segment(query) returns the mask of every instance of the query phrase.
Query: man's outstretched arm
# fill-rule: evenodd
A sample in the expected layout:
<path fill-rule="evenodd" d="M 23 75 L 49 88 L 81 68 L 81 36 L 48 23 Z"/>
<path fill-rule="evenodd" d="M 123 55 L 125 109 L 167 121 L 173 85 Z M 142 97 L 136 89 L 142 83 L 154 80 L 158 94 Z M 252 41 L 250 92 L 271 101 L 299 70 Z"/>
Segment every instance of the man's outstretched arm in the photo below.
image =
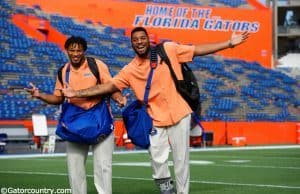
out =
<path fill-rule="evenodd" d="M 32 83 L 29 83 L 30 87 L 31 88 L 24 88 L 24 90 L 31 94 L 32 97 L 39 99 L 49 104 L 58 105 L 64 102 L 64 97 L 62 96 L 56 96 L 52 94 L 48 94 L 40 92 L 38 88 Z"/>
<path fill-rule="evenodd" d="M 227 41 L 213 43 L 201 44 L 195 46 L 194 56 L 198 56 L 205 55 L 217 52 L 228 48 L 232 48 L 242 43 L 249 37 L 249 33 L 248 32 L 244 32 L 240 34 L 235 34 L 237 33 L 233 32 L 229 40 L 225 40 Z"/>
<path fill-rule="evenodd" d="M 120 90 L 111 82 L 107 82 L 107 83 L 102 84 L 91 87 L 86 89 L 78 90 L 77 91 L 69 87 L 66 88 L 62 90 L 63 93 L 65 97 L 71 98 L 74 97 L 87 97 L 94 96 L 103 95 L 116 92 Z"/>

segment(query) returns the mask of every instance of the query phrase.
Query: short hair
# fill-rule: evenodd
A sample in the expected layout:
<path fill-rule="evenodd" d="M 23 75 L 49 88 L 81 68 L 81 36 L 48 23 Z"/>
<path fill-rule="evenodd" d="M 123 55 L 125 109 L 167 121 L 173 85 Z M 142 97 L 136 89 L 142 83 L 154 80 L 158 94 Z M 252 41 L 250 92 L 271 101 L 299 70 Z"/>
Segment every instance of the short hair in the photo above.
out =
<path fill-rule="evenodd" d="M 87 44 L 86 40 L 82 37 L 78 36 L 73 36 L 69 37 L 66 41 L 64 45 L 64 48 L 67 50 L 71 44 L 77 44 L 82 45 L 84 51 L 88 50 L 87 49 Z"/>
<path fill-rule="evenodd" d="M 144 33 L 148 36 L 147 30 L 143 27 L 135 27 L 131 32 L 131 38 L 132 38 L 133 33 L 140 31 L 146 32 Z"/>

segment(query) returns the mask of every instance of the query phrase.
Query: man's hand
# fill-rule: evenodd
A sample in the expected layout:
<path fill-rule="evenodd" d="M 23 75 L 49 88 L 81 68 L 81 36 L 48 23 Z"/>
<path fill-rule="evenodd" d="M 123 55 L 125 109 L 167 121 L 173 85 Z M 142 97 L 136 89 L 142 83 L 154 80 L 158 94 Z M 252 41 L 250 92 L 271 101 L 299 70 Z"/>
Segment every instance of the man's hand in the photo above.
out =
<path fill-rule="evenodd" d="M 77 96 L 77 92 L 73 89 L 71 87 L 67 87 L 67 88 L 62 89 L 62 92 L 65 97 L 69 98 L 76 97 Z"/>
<path fill-rule="evenodd" d="M 122 98 L 117 98 L 115 101 L 117 102 L 119 107 L 121 108 L 125 106 L 127 104 L 127 100 L 130 94 L 129 93 L 127 94 L 126 95 L 121 97 Z"/>
<path fill-rule="evenodd" d="M 30 82 L 29 85 L 32 87 L 30 88 L 24 88 L 24 90 L 25 90 L 29 93 L 30 93 L 32 97 L 39 98 L 40 98 L 40 94 L 39 90 L 34 84 Z"/>
<path fill-rule="evenodd" d="M 242 43 L 248 38 L 250 34 L 248 34 L 250 33 L 246 31 L 240 34 L 236 34 L 235 32 L 233 32 L 229 41 L 229 47 L 233 48 L 233 47 Z"/>

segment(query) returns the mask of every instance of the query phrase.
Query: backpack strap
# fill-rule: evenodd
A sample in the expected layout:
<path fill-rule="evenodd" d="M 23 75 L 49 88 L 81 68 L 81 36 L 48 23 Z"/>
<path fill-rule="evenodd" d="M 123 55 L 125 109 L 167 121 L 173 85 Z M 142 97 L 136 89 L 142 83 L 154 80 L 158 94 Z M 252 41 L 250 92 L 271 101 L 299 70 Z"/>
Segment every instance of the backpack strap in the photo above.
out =
<path fill-rule="evenodd" d="M 59 82 L 60 80 L 61 85 L 63 85 L 62 74 L 62 70 L 64 67 L 64 65 L 59 68 L 57 74 Z"/>
<path fill-rule="evenodd" d="M 156 46 L 157 50 L 157 52 L 161 58 L 163 62 L 164 61 L 168 66 L 173 80 L 174 80 L 176 88 L 179 86 L 177 86 L 178 84 L 178 80 L 176 75 L 173 69 L 170 61 L 168 56 L 167 55 L 163 45 L 165 43 L 161 43 Z"/>
<path fill-rule="evenodd" d="M 150 91 L 151 84 L 152 80 L 153 74 L 154 69 L 157 67 L 157 53 L 155 48 L 151 48 L 150 51 L 150 68 L 151 68 L 148 76 L 147 83 L 145 88 L 144 99 L 144 105 L 147 105 L 148 103 L 148 98 Z"/>
<path fill-rule="evenodd" d="M 100 78 L 100 74 L 95 58 L 91 57 L 86 57 L 88 64 L 89 67 L 91 71 L 97 80 L 97 84 L 100 84 L 101 83 Z M 62 72 L 63 69 L 65 65 L 61 66 L 58 70 L 57 77 L 58 75 L 58 80 L 60 81 L 61 85 L 63 85 Z"/>
<path fill-rule="evenodd" d="M 95 58 L 91 57 L 86 57 L 88 64 L 89 67 L 91 71 L 97 80 L 97 83 L 95 84 L 101 84 L 100 75 L 100 74 L 97 63 L 96 62 Z M 107 99 L 107 104 L 108 106 L 110 102 L 110 98 L 111 94 L 102 95 L 104 96 L 102 97 Z"/>
<path fill-rule="evenodd" d="M 170 61 L 169 58 L 166 53 L 163 44 L 165 43 L 161 43 L 156 46 L 157 52 L 163 61 L 168 65 L 172 78 L 174 81 L 177 91 L 179 91 L 179 82 L 175 73 L 173 69 Z M 203 134 L 205 134 L 204 132 L 204 128 L 202 126 L 200 120 L 200 118 L 193 110 L 192 117 L 196 122 L 203 130 Z M 185 63 L 181 67 L 187 69 L 191 71 L 191 70 Z"/>
<path fill-rule="evenodd" d="M 88 65 L 91 71 L 96 78 L 97 80 L 97 84 L 100 84 L 101 83 L 100 78 L 100 74 L 95 58 L 91 57 L 86 57 L 87 59 Z"/>

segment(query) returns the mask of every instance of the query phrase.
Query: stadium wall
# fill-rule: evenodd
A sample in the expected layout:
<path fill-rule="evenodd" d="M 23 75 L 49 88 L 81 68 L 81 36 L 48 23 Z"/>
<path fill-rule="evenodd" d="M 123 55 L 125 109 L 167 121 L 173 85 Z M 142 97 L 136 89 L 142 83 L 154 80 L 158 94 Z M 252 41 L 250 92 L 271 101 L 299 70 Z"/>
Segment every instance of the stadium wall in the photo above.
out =
<path fill-rule="evenodd" d="M 203 128 L 204 126 L 206 132 L 213 132 L 213 146 L 236 145 L 236 139 L 244 142 L 240 145 L 259 145 L 282 144 L 295 144 L 300 143 L 298 140 L 299 133 L 299 129 L 296 127 L 300 127 L 299 123 L 295 122 L 229 122 L 225 122 L 218 121 L 214 122 L 202 122 Z M 11 127 L 23 126 L 28 129 L 29 133 L 33 134 L 33 126 L 31 120 L 13 120 L 0 120 L 0 128 L 12 126 Z M 117 119 L 115 122 L 115 142 L 117 146 L 123 146 L 123 134 L 126 133 L 125 125 L 121 119 Z M 57 122 L 55 121 L 48 121 L 47 124 L 52 126 L 56 126 Z"/>
<path fill-rule="evenodd" d="M 249 40 L 244 44 L 239 46 L 239 49 L 221 51 L 219 54 L 228 57 L 242 59 L 248 61 L 256 61 L 265 67 L 271 68 L 272 54 L 272 10 L 261 6 L 256 6 L 256 9 L 242 9 L 213 7 L 193 6 L 185 4 L 167 4 L 147 3 L 116 0 L 112 1 L 100 0 L 73 0 L 71 4 L 69 0 L 54 0 L 50 1 L 38 0 L 16 0 L 17 5 L 24 5 L 33 7 L 38 4 L 44 12 L 75 18 L 80 21 L 84 21 L 88 20 L 94 22 L 95 26 L 98 22 L 116 28 L 123 28 L 129 31 L 136 26 L 144 26 L 152 33 L 156 35 L 161 39 L 169 39 L 183 43 L 202 43 L 229 39 L 230 35 L 233 31 L 241 32 L 248 31 L 252 34 Z"/>
<path fill-rule="evenodd" d="M 201 43 L 228 39 L 233 30 L 240 31 L 249 30 L 252 34 L 250 38 L 245 44 L 239 46 L 239 49 L 228 50 L 218 53 L 224 56 L 243 59 L 249 61 L 257 61 L 265 67 L 271 67 L 272 41 L 271 10 L 264 7 L 257 6 L 256 10 L 225 8 L 215 8 L 184 5 L 157 4 L 123 1 L 85 0 L 87 1 L 73 0 L 71 4 L 70 1 L 64 0 L 42 1 L 44 0 L 16 0 L 16 4 L 30 6 L 39 5 L 43 11 L 52 14 L 58 14 L 63 16 L 72 17 L 81 21 L 92 20 L 96 26 L 98 22 L 116 28 L 125 28 L 128 37 L 131 29 L 135 26 L 145 26 L 155 38 L 166 39 L 170 39 L 184 43 Z M 297 143 L 297 123 L 280 122 L 223 122 L 203 122 L 205 129 L 212 132 L 214 136 L 213 145 L 233 145 L 236 143 L 234 139 L 239 138 L 244 139 L 244 144 L 251 145 L 278 144 L 293 144 Z M 13 16 L 13 22 L 22 29 L 29 35 L 41 41 L 48 41 L 58 43 L 62 48 L 66 37 L 50 25 L 49 21 L 31 16 L 26 16 L 18 14 Z M 115 135 L 117 145 L 122 145 L 122 136 L 126 131 L 122 121 L 117 121 Z M 0 121 L 0 126 L 7 122 L 11 125 L 21 122 L 28 130 L 32 132 L 32 126 L 31 121 Z M 187 21 L 189 25 L 185 26 L 182 22 Z M 173 22 L 173 26 L 168 26 L 168 22 Z M 53 125 L 56 121 L 48 121 Z M 165 21 L 165 23 L 158 22 Z"/>

